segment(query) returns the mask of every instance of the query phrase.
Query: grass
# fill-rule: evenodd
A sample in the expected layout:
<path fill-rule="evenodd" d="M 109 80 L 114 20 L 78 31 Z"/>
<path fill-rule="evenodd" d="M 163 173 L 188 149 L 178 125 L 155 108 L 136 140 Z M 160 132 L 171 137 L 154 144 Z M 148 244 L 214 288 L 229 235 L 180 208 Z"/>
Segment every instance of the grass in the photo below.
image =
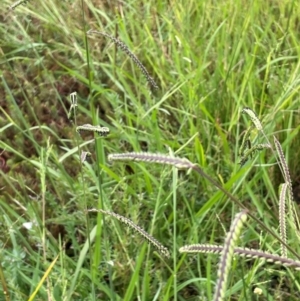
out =
<path fill-rule="evenodd" d="M 110 164 L 108 155 L 124 153 L 151 153 L 186 159 L 200 166 L 203 171 L 223 187 L 248 210 L 248 219 L 239 236 L 237 247 L 259 250 L 280 256 L 283 248 L 288 259 L 299 260 L 300 254 L 297 231 L 294 227 L 294 206 L 299 200 L 299 113 L 299 19 L 300 7 L 297 1 L 181 1 L 128 1 L 124 2 L 31 0 L 11 11 L 3 9 L 0 16 L 0 136 L 0 224 L 0 296 L 6 300 L 109 300 L 212 300 L 218 279 L 217 256 L 213 254 L 180 254 L 179 249 L 185 245 L 198 244 L 222 245 L 232 221 L 241 208 L 208 179 L 194 172 L 166 165 L 132 161 Z M 293 268 L 264 263 L 259 260 L 234 257 L 228 275 L 225 300 L 299 300 L 300 278 Z M 240 147 L 251 122 L 242 112 L 243 108 L 250 108 L 256 113 L 263 127 L 263 133 L 253 130 L 248 133 L 253 145 L 271 144 L 274 151 L 273 134 L 279 141 L 288 166 L 294 193 L 294 204 L 287 199 L 286 248 L 269 232 L 280 233 L 284 227 L 279 221 L 280 184 L 287 182 L 271 149 L 252 152 L 244 166 L 240 165 Z M 122 215 L 146 231 L 170 251 L 171 259 L 165 258 L 139 235 L 113 217 L 102 215 L 103 211 Z M 116 37 L 131 50 L 148 73 L 142 73 L 131 58 L 114 44 L 110 37 Z M 76 132 L 76 127 L 88 124 L 111 130 L 107 138 L 90 131 Z M 74 120 L 69 120 L 71 103 L 68 95 L 77 91 L 78 105 Z M 92 153 L 91 163 L 80 161 L 81 151 Z M 151 90 L 144 75 L 148 75 L 160 88 Z M 110 36 L 86 35 L 88 31 L 103 32 Z M 3 0 L 3 7 L 9 7 L 14 2 Z"/>

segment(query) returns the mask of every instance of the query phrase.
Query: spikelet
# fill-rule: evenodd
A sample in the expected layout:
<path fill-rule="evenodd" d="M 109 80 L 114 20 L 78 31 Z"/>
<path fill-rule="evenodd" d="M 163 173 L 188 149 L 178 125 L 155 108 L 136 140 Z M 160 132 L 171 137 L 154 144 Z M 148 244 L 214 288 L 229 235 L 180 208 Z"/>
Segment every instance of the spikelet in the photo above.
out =
<path fill-rule="evenodd" d="M 296 261 L 292 259 L 281 256 L 260 250 L 253 249 L 249 248 L 245 248 L 235 247 L 234 250 L 234 255 L 251 259 L 255 259 L 264 260 L 267 262 L 288 267 L 295 268 L 296 270 L 300 270 L 300 261 Z M 180 248 L 179 251 L 181 253 L 192 253 L 221 254 L 225 246 L 216 245 L 198 244 L 194 244 L 192 245 L 187 245 Z"/>
<path fill-rule="evenodd" d="M 260 151 L 264 149 L 271 148 L 269 144 L 259 144 L 255 145 L 250 149 L 246 151 L 242 158 L 241 157 L 240 165 L 243 166 L 248 160 L 256 151 Z"/>
<path fill-rule="evenodd" d="M 77 125 L 76 130 L 79 134 L 80 133 L 83 131 L 95 132 L 99 134 L 101 136 L 107 136 L 109 133 L 109 128 L 106 127 L 94 126 L 90 124 L 83 124 L 85 125 L 78 126 Z"/>
<path fill-rule="evenodd" d="M 132 53 L 125 43 L 124 43 L 118 39 L 104 32 L 102 32 L 95 30 L 90 30 L 86 33 L 89 35 L 90 34 L 95 34 L 104 36 L 108 38 L 113 41 L 116 45 L 128 55 L 138 67 L 141 70 L 150 86 L 155 89 L 159 89 L 157 85 L 144 66 L 137 57 L 134 53 Z"/>
<path fill-rule="evenodd" d="M 279 207 L 279 219 L 280 237 L 284 243 L 285 244 L 281 243 L 281 252 L 283 257 L 287 257 L 286 241 L 286 225 L 285 210 L 286 205 L 285 198 L 288 185 L 287 183 L 283 183 L 280 188 Z"/>
<path fill-rule="evenodd" d="M 113 161 L 129 161 L 146 162 L 162 164 L 171 165 L 179 169 L 187 169 L 194 168 L 196 164 L 194 164 L 187 159 L 185 158 L 181 158 L 168 156 L 163 154 L 151 153 L 144 152 L 138 153 L 134 152 L 130 152 L 128 153 L 120 153 L 112 154 L 108 155 L 108 161 L 112 162 Z"/>
<path fill-rule="evenodd" d="M 78 107 L 77 100 L 77 92 L 74 92 L 70 94 L 70 100 L 71 104 L 68 114 L 68 118 L 69 120 L 72 119 L 75 114 Z"/>
<path fill-rule="evenodd" d="M 92 212 L 100 212 L 107 215 L 111 216 L 117 219 L 121 222 L 128 226 L 132 229 L 139 233 L 141 235 L 151 244 L 156 248 L 157 248 L 160 253 L 169 259 L 170 255 L 169 250 L 165 247 L 157 240 L 143 229 L 142 228 L 135 224 L 129 219 L 123 216 L 113 212 L 107 211 L 100 209 L 90 209 L 87 211 Z"/>
<path fill-rule="evenodd" d="M 237 214 L 234 219 L 232 223 L 229 231 L 226 237 L 223 249 L 222 250 L 221 257 L 219 263 L 218 274 L 218 278 L 216 286 L 213 301 L 223 301 L 225 296 L 227 279 L 229 272 L 234 252 L 234 248 L 236 243 L 242 227 L 247 218 L 247 211 L 245 210 Z"/>
<path fill-rule="evenodd" d="M 262 131 L 262 125 L 259 119 L 253 110 L 248 107 L 244 108 L 243 107 L 242 113 L 246 113 L 250 118 L 253 124 L 258 131 Z"/>

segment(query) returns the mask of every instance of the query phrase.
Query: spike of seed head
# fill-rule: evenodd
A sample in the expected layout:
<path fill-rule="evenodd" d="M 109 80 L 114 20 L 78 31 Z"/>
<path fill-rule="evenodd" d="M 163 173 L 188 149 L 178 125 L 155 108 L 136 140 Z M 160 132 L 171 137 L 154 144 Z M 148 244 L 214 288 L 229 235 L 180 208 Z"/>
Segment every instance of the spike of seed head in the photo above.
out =
<path fill-rule="evenodd" d="M 129 56 L 142 72 L 150 86 L 155 89 L 158 89 L 158 87 L 156 83 L 147 70 L 141 62 L 133 52 L 131 52 L 127 45 L 123 42 L 116 38 L 104 32 L 102 32 L 95 30 L 90 30 L 86 33 L 89 35 L 90 34 L 94 34 L 101 35 L 108 38 L 112 41 L 122 50 Z"/>
<path fill-rule="evenodd" d="M 123 216 L 113 212 L 107 211 L 100 209 L 90 209 L 87 211 L 92 212 L 100 212 L 107 215 L 111 216 L 128 226 L 132 229 L 137 232 L 141 235 L 151 244 L 163 255 L 168 258 L 170 257 L 169 249 L 164 246 L 156 239 L 139 226 L 134 223 L 129 219 Z"/>
<path fill-rule="evenodd" d="M 18 1 L 12 4 L 9 8 L 10 10 L 14 10 L 19 6 L 22 4 L 25 5 L 31 0 L 21 0 L 19 1 Z"/>
<path fill-rule="evenodd" d="M 299 261 L 274 254 L 261 250 L 254 249 L 250 248 L 246 248 L 234 247 L 234 255 L 251 259 L 258 259 L 267 261 L 267 262 L 285 266 L 288 267 L 295 268 L 296 270 L 300 270 L 300 261 Z M 219 245 L 199 244 L 194 244 L 192 245 L 187 245 L 180 248 L 179 251 L 181 253 L 193 253 L 220 254 L 223 252 L 224 246 Z"/>
<path fill-rule="evenodd" d="M 285 200 L 287 188 L 288 188 L 288 184 L 287 183 L 283 183 L 280 188 L 279 205 L 279 221 L 280 237 L 284 243 L 285 244 L 281 243 L 281 252 L 283 257 L 287 257 L 287 250 L 285 245 L 287 244 L 286 231 L 286 208 L 286 204 Z"/>
<path fill-rule="evenodd" d="M 250 118 L 253 124 L 258 131 L 262 131 L 262 125 L 259 119 L 253 110 L 248 107 L 244 107 L 246 108 L 243 108 L 242 113 L 246 113 Z"/>
<path fill-rule="evenodd" d="M 275 148 L 279 158 L 279 161 L 281 165 L 283 173 L 284 178 L 286 183 L 287 183 L 289 187 L 290 197 L 292 202 L 293 198 L 292 183 L 291 179 L 288 166 L 284 155 L 283 150 L 280 143 L 275 136 L 273 136 L 274 140 Z"/>
<path fill-rule="evenodd" d="M 85 124 L 76 127 L 76 131 L 79 133 L 84 132 L 82 131 L 94 132 L 98 133 L 100 136 L 104 136 L 106 137 L 109 133 L 109 128 L 105 127 L 98 126 L 94 126 L 90 124 Z"/>
<path fill-rule="evenodd" d="M 287 193 L 288 199 L 288 203 L 291 209 L 291 211 L 290 209 L 291 215 L 292 225 L 299 239 L 300 237 L 300 231 L 299 233 L 300 228 L 300 224 L 297 211 L 295 207 L 295 203 L 294 201 L 292 183 L 288 166 L 280 143 L 275 136 L 273 136 L 274 140 L 275 148 L 278 155 L 281 168 L 285 181 L 288 185 L 288 195 Z"/>
<path fill-rule="evenodd" d="M 118 161 L 128 161 L 147 162 L 154 163 L 171 165 L 179 169 L 190 169 L 195 167 L 195 164 L 194 164 L 187 159 L 185 158 L 173 157 L 162 154 L 152 153 L 143 152 L 139 153 L 135 152 L 131 152 L 127 153 L 120 153 L 112 154 L 108 155 L 108 160 L 109 162 Z"/>
<path fill-rule="evenodd" d="M 229 231 L 226 237 L 224 245 L 219 263 L 218 274 L 218 278 L 216 286 L 213 301 L 223 301 L 224 299 L 226 288 L 226 284 L 234 252 L 234 248 L 243 225 L 247 218 L 247 211 L 245 210 L 237 214 L 234 219 L 232 223 Z"/>

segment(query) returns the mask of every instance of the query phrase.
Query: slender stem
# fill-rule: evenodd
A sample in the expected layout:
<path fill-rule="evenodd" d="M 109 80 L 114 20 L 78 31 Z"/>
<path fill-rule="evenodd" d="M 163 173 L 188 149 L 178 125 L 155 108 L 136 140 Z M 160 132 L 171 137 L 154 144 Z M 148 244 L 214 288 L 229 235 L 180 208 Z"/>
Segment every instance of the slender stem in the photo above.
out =
<path fill-rule="evenodd" d="M 174 167 L 173 168 L 173 279 L 174 297 L 173 301 L 177 301 L 177 259 L 176 261 L 177 255 L 177 243 L 176 245 L 177 239 L 177 230 L 176 232 L 177 224 L 177 187 L 178 173 L 178 169 Z"/>

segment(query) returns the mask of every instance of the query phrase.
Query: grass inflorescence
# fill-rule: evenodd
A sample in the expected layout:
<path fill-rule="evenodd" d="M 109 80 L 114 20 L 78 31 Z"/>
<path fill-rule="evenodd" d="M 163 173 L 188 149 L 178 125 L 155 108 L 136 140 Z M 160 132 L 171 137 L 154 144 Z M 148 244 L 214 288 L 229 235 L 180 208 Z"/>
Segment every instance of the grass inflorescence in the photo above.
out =
<path fill-rule="evenodd" d="M 217 271 L 218 278 L 215 289 L 213 300 L 216 301 L 220 301 L 224 300 L 226 289 L 227 280 L 230 269 L 233 256 L 234 252 L 234 248 L 235 246 L 243 225 L 247 218 L 247 211 L 243 211 L 238 213 L 234 219 L 232 223 L 229 231 L 226 236 L 224 246 L 220 258 L 218 272 Z"/>
<path fill-rule="evenodd" d="M 234 247 L 233 254 L 240 257 L 244 257 L 255 260 L 255 259 L 259 259 L 267 262 L 294 268 L 297 270 L 300 270 L 300 262 L 290 258 L 286 258 L 286 256 L 281 256 L 257 249 L 246 248 Z M 218 254 L 222 254 L 224 247 L 225 246 L 199 244 L 187 245 L 180 248 L 178 252 L 185 253 L 193 253 Z"/>
<path fill-rule="evenodd" d="M 160 242 L 151 235 L 148 233 L 143 229 L 134 223 L 129 219 L 125 217 L 114 212 L 111 212 L 99 209 L 90 209 L 87 211 L 92 212 L 98 212 L 111 216 L 115 218 L 141 235 L 151 244 L 156 248 L 157 248 L 160 253 L 168 258 L 170 257 L 170 254 L 168 248 L 164 247 Z"/>
<path fill-rule="evenodd" d="M 138 67 L 141 70 L 145 77 L 151 88 L 156 89 L 158 89 L 158 86 L 147 70 L 141 62 L 137 57 L 128 47 L 128 46 L 117 38 L 114 37 L 104 32 L 102 32 L 95 30 L 90 30 L 86 33 L 89 35 L 94 34 L 103 36 L 108 38 L 113 41 L 116 45 L 128 55 Z"/>
<path fill-rule="evenodd" d="M 151 153 L 139 153 L 132 152 L 128 153 L 110 154 L 108 156 L 108 161 L 112 162 L 115 161 L 130 161 L 145 162 L 162 164 L 171 165 L 179 169 L 189 169 L 194 167 L 195 165 L 187 159 L 185 158 L 174 157 L 163 154 Z"/>
<path fill-rule="evenodd" d="M 108 127 L 94 126 L 90 124 L 83 124 L 85 125 L 80 125 L 76 127 L 76 132 L 80 133 L 85 132 L 94 132 L 101 136 L 105 136 L 106 137 L 109 133 L 109 129 Z"/>

